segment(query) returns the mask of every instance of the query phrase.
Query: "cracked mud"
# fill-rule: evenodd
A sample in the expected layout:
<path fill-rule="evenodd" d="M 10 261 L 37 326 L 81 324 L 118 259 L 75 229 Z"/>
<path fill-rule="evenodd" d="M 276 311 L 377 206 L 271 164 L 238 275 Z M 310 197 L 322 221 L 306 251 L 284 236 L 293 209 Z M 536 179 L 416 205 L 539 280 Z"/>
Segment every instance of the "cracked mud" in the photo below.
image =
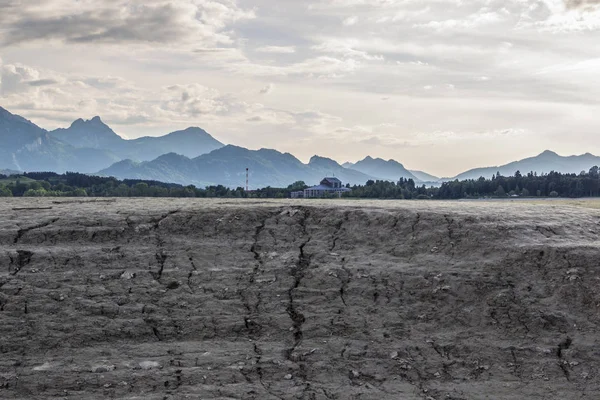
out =
<path fill-rule="evenodd" d="M 412 202 L 276 201 L 254 202 L 169 199 L 123 199 L 107 202 L 9 199 L 0 204 L 0 398 L 5 399 L 362 399 L 593 399 L 600 391 L 599 324 L 600 320 L 599 211 L 562 206 L 491 203 Z"/>

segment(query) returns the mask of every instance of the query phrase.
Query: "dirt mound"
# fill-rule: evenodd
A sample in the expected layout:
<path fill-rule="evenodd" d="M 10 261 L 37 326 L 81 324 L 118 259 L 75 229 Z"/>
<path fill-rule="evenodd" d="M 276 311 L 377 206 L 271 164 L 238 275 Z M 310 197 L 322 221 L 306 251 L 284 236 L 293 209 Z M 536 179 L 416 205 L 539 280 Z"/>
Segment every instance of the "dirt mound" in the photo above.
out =
<path fill-rule="evenodd" d="M 593 398 L 600 390 L 598 341 L 600 294 L 599 246 L 600 212 L 569 207 L 490 203 L 344 202 L 247 202 L 164 200 L 120 200 L 113 202 L 67 202 L 7 200 L 0 207 L 0 399 L 78 398 L 171 399 L 551 399 Z"/>

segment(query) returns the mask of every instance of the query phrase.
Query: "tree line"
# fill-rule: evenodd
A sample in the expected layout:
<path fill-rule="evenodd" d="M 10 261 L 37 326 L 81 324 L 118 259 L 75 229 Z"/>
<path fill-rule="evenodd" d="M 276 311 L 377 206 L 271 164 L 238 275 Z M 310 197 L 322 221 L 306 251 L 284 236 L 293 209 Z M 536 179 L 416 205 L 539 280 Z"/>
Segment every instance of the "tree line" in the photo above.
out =
<path fill-rule="evenodd" d="M 208 186 L 204 188 L 198 188 L 193 185 L 186 186 L 175 184 L 148 180 L 128 179 L 120 180 L 113 177 L 102 177 L 70 172 L 59 174 L 52 172 L 33 172 L 8 176 L 0 174 L 0 197 L 145 197 L 190 197 L 205 198 L 209 197 L 228 198 L 283 198 L 290 197 L 291 191 L 302 190 L 307 186 L 302 182 L 297 182 L 285 188 L 273 188 L 269 187 L 252 191 L 246 191 L 241 187 L 234 189 L 220 185 Z"/>
<path fill-rule="evenodd" d="M 459 181 L 444 182 L 440 187 L 427 187 L 423 185 L 417 185 L 413 179 L 400 178 L 397 182 L 369 180 L 365 185 L 346 186 L 353 190 L 342 195 L 347 198 L 395 199 L 457 199 L 491 197 L 501 198 L 512 197 L 600 197 L 600 169 L 596 166 L 587 171 L 576 174 L 553 172 L 546 174 L 529 173 L 523 176 L 518 170 L 513 176 L 506 177 L 497 172 L 491 179 L 483 178 Z M 289 198 L 292 191 L 299 191 L 308 187 L 304 182 L 298 181 L 285 188 L 268 187 L 247 192 L 242 186 L 234 189 L 219 185 L 198 188 L 192 185 L 187 186 L 148 180 L 127 179 L 121 180 L 111 177 L 102 177 L 70 172 L 59 174 L 51 172 L 33 172 L 20 175 L 0 175 L 0 197 L 59 197 L 63 196 L 118 197 L 175 197 L 218 198 Z"/>
<path fill-rule="evenodd" d="M 490 179 L 480 178 L 476 180 L 469 180 L 446 182 L 442 185 L 437 193 L 436 197 L 446 199 L 452 199 L 486 197 L 505 197 L 509 196 L 530 197 L 562 197 L 575 198 L 600 196 L 600 176 L 598 167 L 594 166 L 589 171 L 576 174 L 553 172 L 539 175 L 533 172 L 523 175 L 518 171 L 512 176 L 505 177 L 498 173 Z"/>

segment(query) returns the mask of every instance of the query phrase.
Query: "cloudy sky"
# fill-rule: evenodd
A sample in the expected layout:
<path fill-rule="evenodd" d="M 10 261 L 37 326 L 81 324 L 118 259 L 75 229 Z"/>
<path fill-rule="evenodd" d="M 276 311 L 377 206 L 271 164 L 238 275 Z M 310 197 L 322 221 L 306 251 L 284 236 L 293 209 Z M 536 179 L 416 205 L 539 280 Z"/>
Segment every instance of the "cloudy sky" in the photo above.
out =
<path fill-rule="evenodd" d="M 255 149 L 265 147 L 291 152 L 305 162 L 315 153 L 342 161 L 355 161 L 368 155 L 396 159 L 408 167 L 446 176 L 477 166 L 496 165 L 551 149 L 563 155 L 600 152 L 600 0 L 143 0 L 0 0 L 0 105 L 48 129 L 68 126 L 75 118 L 99 116 L 124 138 L 162 134 L 189 126 L 201 126 L 221 141 Z"/>

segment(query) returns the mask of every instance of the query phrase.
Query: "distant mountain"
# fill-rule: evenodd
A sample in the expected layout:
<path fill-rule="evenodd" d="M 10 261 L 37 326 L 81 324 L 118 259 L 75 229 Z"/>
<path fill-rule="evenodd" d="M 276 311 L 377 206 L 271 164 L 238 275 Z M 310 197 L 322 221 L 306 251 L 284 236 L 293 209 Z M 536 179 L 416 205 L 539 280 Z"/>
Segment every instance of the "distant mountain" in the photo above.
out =
<path fill-rule="evenodd" d="M 83 148 L 90 148 L 112 150 L 120 145 L 124 140 L 118 135 L 97 116 L 89 120 L 78 119 L 72 123 L 70 127 L 65 129 L 60 128 L 50 132 L 50 135 L 74 147 Z"/>
<path fill-rule="evenodd" d="M 348 183 L 353 184 L 363 184 L 372 179 L 376 179 L 375 177 L 354 169 L 346 168 L 335 161 L 331 159 L 318 156 L 313 156 L 310 160 L 308 165 L 315 175 L 313 182 L 318 183 L 323 177 L 332 176 L 339 178 L 344 184 Z"/>
<path fill-rule="evenodd" d="M 547 173 L 552 171 L 564 173 L 579 173 L 582 171 L 587 171 L 594 166 L 600 166 L 600 158 L 589 153 L 577 156 L 561 156 L 554 152 L 547 150 L 537 156 L 524 159 L 500 166 L 473 169 L 460 174 L 453 178 L 444 178 L 445 181 L 454 180 L 477 179 L 481 177 L 490 178 L 499 172 L 504 176 L 513 176 L 517 170 L 524 175 L 530 172 Z"/>
<path fill-rule="evenodd" d="M 0 175 L 10 176 L 11 175 L 18 175 L 22 173 L 22 171 L 6 169 L 0 169 Z"/>
<path fill-rule="evenodd" d="M 0 168 L 13 169 L 23 171 L 48 171 L 63 172 L 67 171 L 92 172 L 111 164 L 119 159 L 105 150 L 86 148 L 76 148 L 51 136 L 48 132 L 29 121 L 0 107 Z"/>
<path fill-rule="evenodd" d="M 143 137 L 136 139 L 126 141 L 128 145 L 125 156 L 131 158 L 141 160 L 151 160 L 165 153 L 176 153 L 191 158 L 206 154 L 220 148 L 224 147 L 224 144 L 217 140 L 203 129 L 196 127 L 191 127 L 184 130 L 176 131 L 160 137 Z"/>
<path fill-rule="evenodd" d="M 424 182 L 436 182 L 440 180 L 440 178 L 422 171 L 416 170 L 409 170 L 419 181 Z"/>
<path fill-rule="evenodd" d="M 393 181 L 398 181 L 401 177 L 418 181 L 419 179 L 408 170 L 400 163 L 394 160 L 389 160 L 387 161 L 380 158 L 374 158 L 367 156 L 366 158 L 351 165 L 352 169 L 359 171 L 367 175 L 377 177 L 381 179 Z M 347 163 L 344 165 L 348 165 L 351 163 Z"/>
<path fill-rule="evenodd" d="M 121 178 L 151 179 L 160 181 L 201 186 L 217 184 L 233 187 L 244 187 L 245 181 L 246 167 L 250 172 L 250 188 L 268 187 L 286 187 L 293 182 L 301 180 L 310 185 L 318 184 L 323 177 L 333 175 L 341 179 L 344 183 L 363 184 L 372 177 L 356 171 L 345 169 L 335 161 L 317 156 L 313 157 L 308 164 L 304 164 L 292 155 L 288 153 L 283 153 L 270 149 L 251 150 L 233 145 L 229 145 L 192 159 L 172 153 L 160 157 L 152 161 L 138 163 L 128 160 L 117 163 L 106 169 L 102 170 L 99 174 Z"/>
<path fill-rule="evenodd" d="M 131 159 L 139 161 L 147 161 L 152 160 L 164 154 L 172 152 L 190 157 L 195 157 L 225 146 L 205 131 L 199 128 L 193 127 L 180 131 L 173 132 L 164 136 L 156 137 L 143 137 L 132 140 L 125 140 L 117 134 L 97 116 L 89 120 L 78 119 L 68 128 L 51 131 L 50 135 L 77 148 L 88 148 L 103 149 L 111 152 L 121 159 Z"/>

